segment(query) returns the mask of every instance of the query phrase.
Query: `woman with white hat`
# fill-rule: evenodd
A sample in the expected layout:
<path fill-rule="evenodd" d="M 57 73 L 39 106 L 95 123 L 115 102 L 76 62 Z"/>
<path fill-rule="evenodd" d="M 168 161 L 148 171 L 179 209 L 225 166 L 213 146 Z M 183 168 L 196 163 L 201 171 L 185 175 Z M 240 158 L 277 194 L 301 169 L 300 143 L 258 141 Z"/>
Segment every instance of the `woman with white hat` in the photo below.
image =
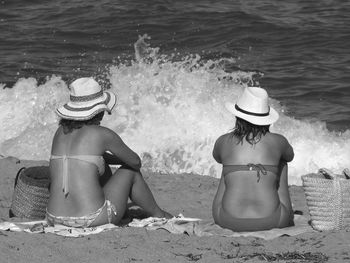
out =
<path fill-rule="evenodd" d="M 111 223 L 118 224 L 122 218 L 126 209 L 129 198 L 151 216 L 158 217 L 172 217 L 170 214 L 159 208 L 152 194 L 140 172 L 141 162 L 139 156 L 127 146 L 115 132 L 99 125 L 106 110 L 109 114 L 116 103 L 116 96 L 111 92 L 102 90 L 99 84 L 92 78 L 80 78 L 70 84 L 70 101 L 55 111 L 61 119 L 53 139 L 50 162 L 50 175 L 51 179 L 50 196 L 47 208 L 47 220 L 50 225 L 59 224 L 75 227 L 88 227 Z M 108 164 L 117 164 L 122 166 L 112 175 Z"/>
<path fill-rule="evenodd" d="M 237 231 L 255 231 L 286 227 L 293 225 L 293 214 L 288 187 L 287 168 L 287 162 L 293 161 L 294 155 L 293 148 L 284 136 L 270 132 L 268 127 L 278 119 L 279 115 L 269 104 L 267 91 L 258 87 L 246 87 L 236 104 L 227 103 L 226 107 L 236 118 L 236 124 L 232 132 L 223 135 L 218 138 L 213 149 L 213 156 L 216 161 L 223 165 L 222 175 L 213 204 L 212 210 L 214 221 L 220 226 Z"/>

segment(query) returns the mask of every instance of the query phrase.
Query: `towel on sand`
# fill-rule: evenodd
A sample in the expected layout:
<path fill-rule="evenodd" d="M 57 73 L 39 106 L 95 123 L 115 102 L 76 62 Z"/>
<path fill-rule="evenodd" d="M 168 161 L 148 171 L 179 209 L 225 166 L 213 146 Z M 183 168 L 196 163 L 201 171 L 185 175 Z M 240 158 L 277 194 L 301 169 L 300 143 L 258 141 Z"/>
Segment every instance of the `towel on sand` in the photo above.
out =
<path fill-rule="evenodd" d="M 184 217 L 181 213 L 179 215 L 170 219 L 149 217 L 141 220 L 139 219 L 135 219 L 126 226 L 131 227 L 143 227 L 149 230 L 164 229 L 171 233 L 178 234 L 183 234 L 201 236 L 213 236 L 236 237 L 257 237 L 269 240 L 281 236 L 292 236 L 307 232 L 314 231 L 308 223 L 306 217 L 298 215 L 295 216 L 295 226 L 280 229 L 278 228 L 264 231 L 248 232 L 234 232 L 228 229 L 224 229 L 217 225 L 212 221 L 206 221 L 196 218 L 190 218 Z M 118 229 L 122 228 L 112 224 L 108 224 L 100 226 L 87 228 L 77 228 L 60 225 L 48 226 L 45 220 L 41 221 L 21 222 L 0 222 L 0 230 L 21 232 L 22 231 L 30 233 L 52 233 L 58 235 L 70 237 L 82 237 L 87 235 L 100 233 L 109 230 Z"/>
<path fill-rule="evenodd" d="M 295 226 L 284 228 L 277 228 L 263 231 L 245 232 L 235 232 L 228 229 L 221 228 L 212 221 L 206 221 L 195 218 L 186 218 L 181 214 L 178 216 L 170 219 L 154 218 L 150 217 L 142 220 L 135 219 L 127 225 L 134 227 L 144 227 L 149 230 L 164 229 L 171 233 L 180 234 L 184 234 L 200 236 L 213 236 L 236 237 L 247 237 L 249 236 L 262 238 L 268 240 L 281 236 L 294 236 L 302 233 L 314 231 L 308 223 L 308 219 L 304 216 L 300 215 L 295 215 L 294 222 L 295 222 Z"/>
<path fill-rule="evenodd" d="M 107 224 L 100 226 L 96 227 L 82 228 L 78 228 L 70 227 L 62 225 L 49 226 L 45 220 L 40 221 L 20 222 L 0 222 L 0 230 L 7 231 L 21 232 L 34 233 L 50 233 L 63 236 L 70 237 L 82 237 L 87 235 L 100 233 L 109 230 L 119 228 L 119 227 L 113 224 Z"/>

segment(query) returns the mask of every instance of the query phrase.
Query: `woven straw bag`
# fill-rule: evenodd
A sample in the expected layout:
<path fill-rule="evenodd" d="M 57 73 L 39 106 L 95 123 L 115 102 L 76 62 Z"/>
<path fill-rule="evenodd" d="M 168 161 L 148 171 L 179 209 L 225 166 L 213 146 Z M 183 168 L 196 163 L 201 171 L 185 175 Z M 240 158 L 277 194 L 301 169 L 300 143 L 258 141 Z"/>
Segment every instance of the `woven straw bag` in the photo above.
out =
<path fill-rule="evenodd" d="M 342 175 L 332 173 L 329 169 L 322 168 L 317 173 L 307 174 L 302 176 L 303 187 L 306 197 L 306 202 L 310 213 L 311 221 L 311 226 L 316 230 L 322 231 L 343 229 L 350 228 L 350 174 L 348 169 L 344 170 Z"/>
<path fill-rule="evenodd" d="M 38 167 L 21 168 L 18 172 L 15 181 L 15 185 L 13 194 L 12 199 L 12 203 L 9 212 L 9 217 L 15 217 L 35 219 L 44 219 L 46 214 L 46 209 L 49 197 L 49 184 L 50 186 L 49 167 L 47 166 L 36 166 Z"/>

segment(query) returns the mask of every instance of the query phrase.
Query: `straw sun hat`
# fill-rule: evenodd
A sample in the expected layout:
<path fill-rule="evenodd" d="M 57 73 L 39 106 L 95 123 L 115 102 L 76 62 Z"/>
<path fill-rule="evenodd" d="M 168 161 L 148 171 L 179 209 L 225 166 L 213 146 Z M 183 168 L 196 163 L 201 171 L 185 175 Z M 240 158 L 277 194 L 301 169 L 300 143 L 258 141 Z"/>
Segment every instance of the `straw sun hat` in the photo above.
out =
<path fill-rule="evenodd" d="M 269 106 L 268 101 L 268 95 L 265 89 L 257 87 L 248 87 L 244 89 L 243 94 L 239 98 L 236 104 L 228 103 L 225 104 L 226 108 L 234 115 L 251 123 L 260 126 L 269 125 L 273 123 L 278 119 L 279 115 L 276 110 Z"/>
<path fill-rule="evenodd" d="M 58 116 L 64 119 L 77 120 L 88 120 L 92 118 L 97 114 L 103 111 L 111 112 L 116 103 L 116 97 L 114 93 L 107 91 L 103 91 L 100 85 L 93 78 L 89 77 L 90 78 L 80 78 L 71 83 L 70 88 L 70 99 L 67 103 L 60 107 L 55 110 Z"/>

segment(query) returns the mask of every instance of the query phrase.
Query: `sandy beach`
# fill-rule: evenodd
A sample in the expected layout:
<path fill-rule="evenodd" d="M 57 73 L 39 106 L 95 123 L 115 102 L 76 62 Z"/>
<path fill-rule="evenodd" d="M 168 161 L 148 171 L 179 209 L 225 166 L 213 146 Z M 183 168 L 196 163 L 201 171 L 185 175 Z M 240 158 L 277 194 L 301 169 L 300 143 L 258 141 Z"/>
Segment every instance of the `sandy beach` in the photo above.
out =
<path fill-rule="evenodd" d="M 145 262 L 316 262 L 349 262 L 350 233 L 344 230 L 323 232 L 311 231 L 293 236 L 282 236 L 269 240 L 256 237 L 247 237 L 201 236 L 182 234 L 174 234 L 162 229 L 156 230 L 149 230 L 142 228 L 125 226 L 97 234 L 76 238 L 60 236 L 53 234 L 35 234 L 22 232 L 0 231 L 0 262 Z M 211 177 L 192 174 L 164 174 L 144 172 L 144 176 L 160 206 L 166 209 L 174 215 L 181 213 L 185 216 L 198 218 L 212 222 L 211 205 L 219 180 Z M 46 164 L 46 162 L 19 160 L 12 158 L 0 159 L 0 222 L 9 221 L 8 212 L 11 203 L 15 176 L 19 168 Z M 299 186 L 289 186 L 294 209 L 302 212 L 303 216 L 309 217 L 303 189 Z"/>

